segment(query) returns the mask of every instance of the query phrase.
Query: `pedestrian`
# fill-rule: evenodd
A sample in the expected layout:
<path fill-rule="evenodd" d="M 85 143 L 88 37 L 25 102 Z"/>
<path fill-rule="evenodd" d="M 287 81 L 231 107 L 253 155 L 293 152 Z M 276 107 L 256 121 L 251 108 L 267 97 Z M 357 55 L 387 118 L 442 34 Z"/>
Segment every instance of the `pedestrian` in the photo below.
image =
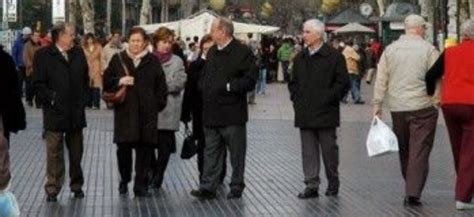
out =
<path fill-rule="evenodd" d="M 105 70 L 108 66 L 113 56 L 118 53 L 124 50 L 125 49 L 121 41 L 122 36 L 120 32 L 121 31 L 113 31 L 111 35 L 110 41 L 109 41 L 103 49 L 102 62 L 102 70 L 105 71 Z"/>
<path fill-rule="evenodd" d="M 128 193 L 128 184 L 131 180 L 132 170 L 132 150 L 135 149 L 135 170 L 134 193 L 136 197 L 149 197 L 148 184 L 153 147 L 159 142 L 157 129 L 158 113 L 166 107 L 167 91 L 165 75 L 159 62 L 156 57 L 147 51 L 148 39 L 145 30 L 139 27 L 134 27 L 129 32 L 127 49 L 113 56 L 111 61 L 104 74 L 104 79 L 103 83 L 104 91 L 109 92 L 118 91 L 121 87 L 126 86 L 127 90 L 125 99 L 123 103 L 114 104 L 114 133 L 113 142 L 117 144 L 117 155 L 118 167 L 121 179 L 119 186 L 119 193 L 123 195 Z"/>
<path fill-rule="evenodd" d="M 366 47 L 365 51 L 366 57 L 367 74 L 366 77 L 366 83 L 370 85 L 372 82 L 375 75 L 376 70 L 377 60 L 375 55 L 375 51 L 370 47 Z"/>
<path fill-rule="evenodd" d="M 28 41 L 24 46 L 23 55 L 23 61 L 25 68 L 25 91 L 26 99 L 27 103 L 30 107 L 33 106 L 34 90 L 33 92 L 32 82 L 33 64 L 34 56 L 37 50 L 41 49 L 40 38 L 40 32 L 36 31 L 32 34 L 32 35 Z M 36 101 L 36 107 L 39 108 L 40 104 Z"/>
<path fill-rule="evenodd" d="M 256 88 L 256 93 L 261 95 L 265 95 L 266 86 L 267 80 L 267 74 L 269 62 L 269 47 L 263 47 L 262 45 L 262 47 L 258 49 L 257 56 L 257 65 L 259 70 L 259 74 L 257 83 Z"/>
<path fill-rule="evenodd" d="M 471 62 L 474 57 L 474 20 L 471 19 L 464 22 L 461 27 L 463 38 L 462 43 L 458 46 L 446 49 L 426 75 L 426 82 L 428 94 L 435 97 L 438 95 L 437 84 L 441 79 L 441 106 L 448 131 L 453 153 L 454 162 L 456 174 L 455 199 L 455 205 L 456 209 L 474 209 L 474 204 L 471 202 L 474 188 L 474 117 L 474 82 L 473 78 L 474 64 Z"/>
<path fill-rule="evenodd" d="M 0 114 L 2 117 L 3 130 L 5 138 L 10 141 L 10 133 L 15 133 L 26 128 L 26 119 L 25 110 L 21 98 L 21 92 L 20 87 L 18 81 L 18 73 L 16 69 L 15 63 L 12 57 L 7 52 L 3 50 L 3 46 L 0 44 L 0 65 L 2 68 L 0 75 L 2 79 L 0 79 L 0 101 Z"/>
<path fill-rule="evenodd" d="M 100 43 L 92 33 L 87 33 L 83 39 L 82 44 L 82 48 L 86 57 L 89 68 L 89 77 L 90 79 L 89 84 L 90 88 L 89 91 L 89 95 L 87 105 L 88 108 L 100 109 L 100 105 L 101 93 L 103 72 L 102 59 L 104 55 L 102 47 Z"/>
<path fill-rule="evenodd" d="M 362 100 L 360 90 L 360 80 L 361 82 L 360 73 L 360 67 L 361 57 L 354 48 L 353 42 L 349 41 L 344 44 L 346 45 L 342 53 L 344 56 L 346 61 L 347 69 L 348 72 L 350 77 L 351 85 L 351 93 L 354 104 L 363 104 L 366 103 Z M 346 96 L 343 100 L 344 103 L 347 103 L 347 98 Z"/>
<path fill-rule="evenodd" d="M 89 81 L 87 61 L 82 49 L 73 46 L 73 42 L 75 35 L 75 26 L 65 23 L 59 23 L 52 28 L 52 36 L 53 42 L 52 46 L 42 48 L 36 52 L 33 64 L 33 84 L 39 101 L 43 107 L 43 124 L 45 132 L 46 147 L 47 153 L 47 182 L 45 186 L 48 202 L 57 202 L 57 196 L 60 192 L 63 185 L 65 169 L 63 140 L 65 140 L 68 151 L 70 182 L 70 186 L 75 198 L 84 198 L 84 193 L 82 187 L 84 183 L 83 172 L 81 166 L 81 162 L 83 154 L 83 130 L 86 126 L 85 107 Z"/>
<path fill-rule="evenodd" d="M 30 27 L 24 27 L 20 35 L 19 35 L 12 48 L 12 55 L 19 74 L 18 78 L 21 89 L 21 94 L 23 97 L 23 94 L 25 78 L 26 69 L 23 60 L 23 56 L 24 46 L 29 40 L 32 33 L 32 31 Z"/>
<path fill-rule="evenodd" d="M 209 50 L 214 44 L 214 43 L 210 35 L 206 35 L 202 37 L 200 44 L 200 50 L 201 52 L 199 56 L 195 61 L 191 63 L 187 71 L 187 80 L 185 88 L 183 103 L 182 121 L 186 124 L 192 120 L 192 132 L 193 140 L 197 142 L 197 162 L 199 174 L 199 180 L 202 180 L 204 160 L 205 139 L 204 132 L 204 128 L 202 119 L 203 105 L 202 92 L 198 86 L 203 74 L 203 70 L 207 60 L 207 55 Z M 221 184 L 224 180 L 226 172 L 226 161 L 222 161 L 222 165 L 223 169 L 220 176 Z M 226 153 L 224 153 L 225 157 Z"/>
<path fill-rule="evenodd" d="M 185 72 L 184 62 L 178 56 L 173 54 L 171 49 L 174 42 L 174 33 L 169 29 L 165 27 L 160 27 L 153 35 L 154 56 L 158 59 L 163 69 L 166 78 L 167 90 L 168 90 L 166 107 L 158 114 L 158 123 L 157 127 L 158 131 L 158 142 L 155 147 L 158 152 L 157 157 L 154 149 L 153 151 L 152 160 L 152 167 L 153 169 L 151 186 L 159 190 L 163 183 L 164 176 L 171 154 L 176 152 L 176 141 L 175 132 L 179 130 L 180 120 L 182 108 L 183 92 L 187 76 Z"/>
<path fill-rule="evenodd" d="M 303 199 L 318 197 L 319 186 L 320 182 L 319 174 L 320 170 L 320 157 L 322 155 L 328 181 L 327 196 L 337 196 L 340 184 L 338 171 L 339 157 L 339 149 L 337 143 L 336 129 L 340 124 L 340 109 L 339 102 L 347 92 L 349 88 L 349 80 L 344 56 L 324 42 L 325 26 L 321 21 L 314 19 L 304 22 L 303 37 L 307 48 L 305 49 L 296 56 L 294 61 L 293 76 L 289 84 L 290 95 L 295 109 L 295 126 L 300 129 L 300 134 L 301 138 L 304 181 L 306 187 L 302 192 L 298 194 L 298 198 Z"/>
<path fill-rule="evenodd" d="M 192 196 L 203 199 L 215 199 L 224 160 L 224 154 L 228 148 L 232 167 L 232 175 L 230 185 L 230 192 L 227 196 L 228 199 L 240 198 L 245 187 L 244 179 L 245 161 L 247 142 L 246 124 L 248 120 L 247 93 L 255 88 L 258 70 L 255 62 L 255 58 L 250 48 L 233 38 L 234 28 L 232 21 L 221 17 L 213 21 L 211 28 L 211 35 L 216 45 L 210 48 L 201 81 L 201 87 L 203 98 L 203 120 L 206 146 L 204 152 L 204 169 L 199 189 L 191 192 Z"/>
<path fill-rule="evenodd" d="M 381 117 L 384 99 L 387 98 L 393 122 L 393 130 L 398 140 L 401 170 L 405 183 L 405 193 L 404 206 L 421 206 L 420 198 L 427 178 L 429 167 L 429 158 L 433 145 L 438 116 L 438 112 L 431 97 L 427 95 L 424 77 L 439 55 L 435 47 L 423 39 L 426 31 L 426 23 L 423 17 L 416 15 L 408 15 L 404 21 L 405 29 L 405 34 L 386 48 L 380 60 L 375 84 L 373 101 L 374 115 Z"/>
<path fill-rule="evenodd" d="M 291 44 L 291 38 L 285 38 L 281 46 L 278 50 L 277 52 L 277 56 L 282 68 L 284 82 L 288 82 L 290 77 L 289 72 L 288 70 L 290 61 L 290 57 L 293 51 L 293 47 Z"/>

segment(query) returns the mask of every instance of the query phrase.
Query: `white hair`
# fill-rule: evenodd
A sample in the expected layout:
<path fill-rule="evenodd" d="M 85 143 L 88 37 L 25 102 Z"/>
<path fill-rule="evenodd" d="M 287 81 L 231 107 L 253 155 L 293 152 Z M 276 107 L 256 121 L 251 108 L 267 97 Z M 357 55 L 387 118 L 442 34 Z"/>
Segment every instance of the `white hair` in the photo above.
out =
<path fill-rule="evenodd" d="M 474 20 L 472 19 L 468 19 L 462 24 L 461 29 L 462 34 L 465 39 L 474 39 Z"/>
<path fill-rule="evenodd" d="M 310 19 L 305 22 L 303 26 L 306 27 L 308 27 L 312 29 L 323 36 L 324 36 L 325 32 L 325 24 L 319 20 L 317 19 Z"/>

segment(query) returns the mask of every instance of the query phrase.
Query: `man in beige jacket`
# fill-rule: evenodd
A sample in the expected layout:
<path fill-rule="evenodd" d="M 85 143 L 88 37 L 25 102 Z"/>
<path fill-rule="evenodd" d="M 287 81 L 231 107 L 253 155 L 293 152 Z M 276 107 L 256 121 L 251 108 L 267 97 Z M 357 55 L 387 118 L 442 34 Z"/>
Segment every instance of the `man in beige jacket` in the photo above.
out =
<path fill-rule="evenodd" d="M 381 116 L 383 100 L 386 96 L 388 100 L 388 106 L 391 112 L 393 123 L 393 128 L 398 140 L 402 175 L 406 184 L 404 205 L 411 206 L 421 206 L 420 197 L 427 178 L 429 167 L 429 157 L 433 144 L 438 115 L 433 99 L 427 95 L 426 86 L 424 82 L 425 75 L 437 59 L 439 54 L 435 47 L 423 39 L 426 30 L 425 21 L 420 15 L 409 15 L 405 20 L 405 35 L 387 47 L 380 60 L 375 85 L 373 102 L 374 110 L 374 115 Z"/>

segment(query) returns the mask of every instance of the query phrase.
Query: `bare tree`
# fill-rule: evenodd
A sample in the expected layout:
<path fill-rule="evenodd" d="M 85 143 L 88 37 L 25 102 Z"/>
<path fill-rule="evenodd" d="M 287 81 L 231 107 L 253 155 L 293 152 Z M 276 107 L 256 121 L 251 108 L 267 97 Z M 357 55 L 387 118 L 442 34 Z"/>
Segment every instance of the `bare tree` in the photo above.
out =
<path fill-rule="evenodd" d="M 125 35 L 126 31 L 126 0 L 122 0 L 122 35 Z"/>
<path fill-rule="evenodd" d="M 112 0 L 107 0 L 106 11 L 106 28 L 109 34 L 111 31 L 111 18 L 112 4 Z"/>
<path fill-rule="evenodd" d="M 140 16 L 139 24 L 141 25 L 148 24 L 150 19 L 151 9 L 150 0 L 143 0 L 142 3 L 141 9 Z"/>
<path fill-rule="evenodd" d="M 75 0 L 68 0 L 68 7 L 69 11 L 68 18 L 68 23 L 69 23 L 75 26 L 77 22 L 77 1 Z"/>
<path fill-rule="evenodd" d="M 161 3 L 161 22 L 167 22 L 169 18 L 169 0 L 162 0 Z"/>
<path fill-rule="evenodd" d="M 95 33 L 95 27 L 94 29 L 95 22 L 94 17 L 95 13 L 92 0 L 80 0 L 81 9 L 82 13 L 83 23 L 84 29 L 84 33 Z"/>

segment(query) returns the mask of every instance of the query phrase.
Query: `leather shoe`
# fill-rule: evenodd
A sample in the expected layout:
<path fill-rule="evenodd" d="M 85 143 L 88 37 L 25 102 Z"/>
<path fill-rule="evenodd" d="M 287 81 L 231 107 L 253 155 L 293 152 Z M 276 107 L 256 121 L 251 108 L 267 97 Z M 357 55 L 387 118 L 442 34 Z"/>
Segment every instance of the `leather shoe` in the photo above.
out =
<path fill-rule="evenodd" d="M 85 196 L 84 192 L 82 190 L 74 192 L 74 198 L 81 199 L 79 198 L 84 198 Z"/>
<path fill-rule="evenodd" d="M 307 188 L 309 187 L 305 188 L 303 192 L 299 193 L 297 197 L 300 199 L 306 199 L 319 197 L 318 189 L 316 188 Z"/>
<path fill-rule="evenodd" d="M 57 202 L 57 196 L 54 196 L 51 195 L 47 196 L 47 202 Z"/>
<path fill-rule="evenodd" d="M 151 197 L 151 194 L 147 191 L 134 191 L 135 198 L 136 197 L 142 197 L 144 198 Z"/>
<path fill-rule="evenodd" d="M 337 196 L 338 194 L 338 190 L 337 188 L 333 188 L 332 190 L 332 188 L 328 188 L 326 192 L 325 193 L 326 196 Z"/>
<path fill-rule="evenodd" d="M 420 198 L 409 196 L 404 199 L 404 205 L 407 206 L 411 206 L 415 207 L 418 206 L 422 206 L 422 204 L 419 199 Z"/>
<path fill-rule="evenodd" d="M 200 189 L 198 190 L 192 190 L 190 194 L 195 197 L 199 199 L 208 199 L 206 200 L 215 199 L 216 197 L 216 193 L 214 192 L 209 191 L 204 189 Z"/>
<path fill-rule="evenodd" d="M 242 197 L 242 191 L 240 190 L 231 190 L 227 195 L 227 199 L 237 199 Z"/>
<path fill-rule="evenodd" d="M 128 192 L 128 188 L 127 183 L 120 183 L 119 188 L 119 192 L 121 195 L 129 193 Z"/>

